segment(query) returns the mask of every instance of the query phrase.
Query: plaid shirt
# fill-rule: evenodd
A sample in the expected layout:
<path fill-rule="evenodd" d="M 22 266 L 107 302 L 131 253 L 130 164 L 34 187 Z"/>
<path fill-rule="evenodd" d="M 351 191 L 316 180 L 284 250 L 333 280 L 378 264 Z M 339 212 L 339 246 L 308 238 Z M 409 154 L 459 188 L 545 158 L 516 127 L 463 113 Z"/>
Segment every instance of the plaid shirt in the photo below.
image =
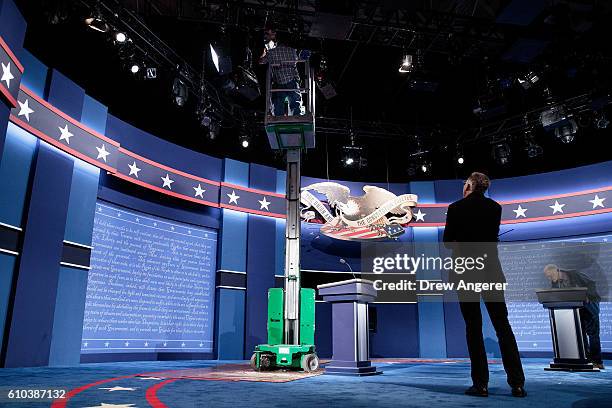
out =
<path fill-rule="evenodd" d="M 267 51 L 265 56 L 259 61 L 263 64 L 270 64 L 272 71 L 272 78 L 275 84 L 279 85 L 286 84 L 293 80 L 299 81 L 299 74 L 296 66 L 296 62 L 298 59 L 296 49 L 282 45 L 279 46 Z"/>

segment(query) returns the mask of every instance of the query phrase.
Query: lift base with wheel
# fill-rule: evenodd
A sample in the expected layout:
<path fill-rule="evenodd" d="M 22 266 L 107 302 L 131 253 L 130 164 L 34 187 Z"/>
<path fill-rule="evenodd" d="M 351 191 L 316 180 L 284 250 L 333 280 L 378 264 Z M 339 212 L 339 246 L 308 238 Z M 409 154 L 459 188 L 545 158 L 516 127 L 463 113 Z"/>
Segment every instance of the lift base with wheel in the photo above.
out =
<path fill-rule="evenodd" d="M 299 344 L 284 344 L 283 340 L 285 335 L 284 304 L 285 291 L 281 288 L 271 288 L 268 292 L 268 320 L 267 324 L 268 338 L 268 344 L 257 345 L 251 358 L 251 367 L 257 371 L 281 368 L 288 368 L 301 369 L 307 372 L 316 371 L 319 366 L 319 360 L 316 354 L 314 345 L 315 315 L 315 289 L 300 288 L 300 304 L 299 311 L 300 315 Z"/>

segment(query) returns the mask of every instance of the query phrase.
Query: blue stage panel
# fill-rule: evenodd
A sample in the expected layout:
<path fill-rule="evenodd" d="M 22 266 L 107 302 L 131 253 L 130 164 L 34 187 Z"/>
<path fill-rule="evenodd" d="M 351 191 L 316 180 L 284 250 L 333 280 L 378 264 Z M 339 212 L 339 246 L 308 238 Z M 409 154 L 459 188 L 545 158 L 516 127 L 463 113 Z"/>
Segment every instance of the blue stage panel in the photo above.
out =
<path fill-rule="evenodd" d="M 204 353 L 213 351 L 214 298 L 217 234 L 215 230 L 166 220 L 98 201 L 94 221 L 93 246 L 87 291 L 81 353 L 130 353 L 175 352 Z"/>

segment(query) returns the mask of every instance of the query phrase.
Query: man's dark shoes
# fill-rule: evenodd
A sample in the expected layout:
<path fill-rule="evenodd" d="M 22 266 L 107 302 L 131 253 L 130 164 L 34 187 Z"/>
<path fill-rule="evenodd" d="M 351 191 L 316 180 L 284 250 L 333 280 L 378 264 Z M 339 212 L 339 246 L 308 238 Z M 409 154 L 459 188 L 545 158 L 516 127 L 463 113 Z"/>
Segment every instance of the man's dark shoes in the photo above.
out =
<path fill-rule="evenodd" d="M 470 396 L 487 397 L 488 397 L 488 390 L 486 386 L 474 386 L 474 385 L 466 390 L 465 389 L 465 394 Z"/>
<path fill-rule="evenodd" d="M 605 369 L 605 365 L 604 367 L 603 362 L 596 362 L 598 363 L 593 363 L 594 367 L 600 369 L 600 370 L 604 370 Z"/>
<path fill-rule="evenodd" d="M 512 387 L 512 396 L 516 397 L 523 398 L 527 396 L 527 394 L 524 388 L 525 387 Z"/>

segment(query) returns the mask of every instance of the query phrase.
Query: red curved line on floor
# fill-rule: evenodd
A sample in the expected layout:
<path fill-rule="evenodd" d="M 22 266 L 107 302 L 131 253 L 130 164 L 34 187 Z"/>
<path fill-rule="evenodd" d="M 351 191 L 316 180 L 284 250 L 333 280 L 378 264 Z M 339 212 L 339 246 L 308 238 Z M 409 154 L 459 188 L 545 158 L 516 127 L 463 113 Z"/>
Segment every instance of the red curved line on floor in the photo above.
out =
<path fill-rule="evenodd" d="M 158 383 L 148 388 L 145 396 L 147 401 L 151 407 L 156 408 L 169 408 L 162 402 L 161 402 L 157 396 L 157 391 L 166 385 L 173 382 L 179 380 L 176 378 L 168 379 L 164 381 Z"/>
<path fill-rule="evenodd" d="M 57 399 L 52 402 L 51 408 L 65 408 L 69 400 L 76 395 L 86 390 L 95 386 L 119 380 L 128 378 L 132 378 L 144 374 L 136 374 L 132 375 L 106 379 L 95 382 L 88 384 L 82 386 L 71 390 L 67 392 L 65 397 L 61 399 Z"/>

